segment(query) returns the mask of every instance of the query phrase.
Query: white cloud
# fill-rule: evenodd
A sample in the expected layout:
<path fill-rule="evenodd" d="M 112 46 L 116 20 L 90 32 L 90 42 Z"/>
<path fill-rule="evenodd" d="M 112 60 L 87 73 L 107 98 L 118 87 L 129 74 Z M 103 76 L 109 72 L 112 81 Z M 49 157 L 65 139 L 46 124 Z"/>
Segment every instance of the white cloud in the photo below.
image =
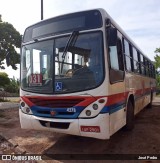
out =
<path fill-rule="evenodd" d="M 31 24 L 36 22 L 40 20 L 40 0 L 0 0 L 0 13 L 2 16 L 2 20 L 5 21 L 6 21 L 14 25 L 15 28 L 22 34 L 23 34 L 25 28 Z"/>
<path fill-rule="evenodd" d="M 160 47 L 160 38 L 159 38 L 155 40 L 156 39 L 142 37 L 138 38 L 136 37 L 132 37 L 135 43 L 137 44 L 147 57 L 149 57 L 153 62 L 155 54 L 154 52 L 157 47 Z"/>

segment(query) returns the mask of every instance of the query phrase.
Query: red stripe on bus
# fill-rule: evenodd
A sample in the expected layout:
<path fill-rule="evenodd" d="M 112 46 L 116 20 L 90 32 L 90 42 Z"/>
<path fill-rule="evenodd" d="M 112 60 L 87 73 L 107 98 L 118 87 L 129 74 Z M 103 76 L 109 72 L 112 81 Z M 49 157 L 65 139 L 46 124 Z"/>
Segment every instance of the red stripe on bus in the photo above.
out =
<path fill-rule="evenodd" d="M 35 103 L 29 99 L 35 99 L 35 100 L 36 101 L 36 99 L 40 101 L 41 101 L 42 106 L 43 105 L 43 101 L 48 100 L 48 102 L 52 100 L 62 100 L 61 102 L 63 103 L 63 99 L 65 103 L 65 100 L 79 100 L 81 101 L 74 105 L 77 106 L 83 106 L 85 107 L 89 105 L 98 99 L 101 98 L 108 97 L 107 102 L 105 106 L 109 106 L 123 101 L 126 101 L 128 96 L 129 92 L 122 92 L 124 93 L 113 94 L 115 95 L 103 96 L 90 97 L 82 96 L 68 96 L 54 97 L 38 96 L 26 96 L 20 97 L 24 100 L 23 101 L 27 103 L 29 107 L 34 106 L 32 105 L 36 105 L 36 102 Z M 153 88 L 149 88 L 143 89 L 135 90 L 134 95 L 136 96 L 140 95 L 138 96 L 142 96 L 144 95 L 148 92 L 152 90 L 153 90 L 157 89 L 154 87 Z"/>
<path fill-rule="evenodd" d="M 125 101 L 127 99 L 128 95 L 129 92 L 123 92 L 125 93 L 120 93 L 108 96 L 108 98 L 106 106 L 109 106 L 114 104 L 117 103 L 122 102 L 120 101 Z"/>
<path fill-rule="evenodd" d="M 32 107 L 34 105 L 28 98 L 28 97 L 23 96 L 23 98 L 21 95 L 21 99 L 30 107 Z"/>

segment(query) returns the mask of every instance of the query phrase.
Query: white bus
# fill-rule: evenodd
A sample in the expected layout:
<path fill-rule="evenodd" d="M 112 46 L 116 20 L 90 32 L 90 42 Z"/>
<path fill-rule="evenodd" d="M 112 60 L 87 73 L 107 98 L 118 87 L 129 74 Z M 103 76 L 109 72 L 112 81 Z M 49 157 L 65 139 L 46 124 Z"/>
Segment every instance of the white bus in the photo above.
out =
<path fill-rule="evenodd" d="M 102 139 L 107 139 L 122 127 L 131 130 L 134 126 L 134 116 L 147 105 L 151 105 L 153 97 L 155 96 L 156 81 L 155 80 L 155 69 L 152 63 L 114 21 L 103 9 L 94 9 L 94 10 L 72 13 L 41 21 L 33 25 L 28 27 L 25 31 L 22 43 L 21 56 L 21 86 L 20 95 L 21 99 L 19 112 L 21 127 L 27 129 L 43 130 L 69 134 Z"/>

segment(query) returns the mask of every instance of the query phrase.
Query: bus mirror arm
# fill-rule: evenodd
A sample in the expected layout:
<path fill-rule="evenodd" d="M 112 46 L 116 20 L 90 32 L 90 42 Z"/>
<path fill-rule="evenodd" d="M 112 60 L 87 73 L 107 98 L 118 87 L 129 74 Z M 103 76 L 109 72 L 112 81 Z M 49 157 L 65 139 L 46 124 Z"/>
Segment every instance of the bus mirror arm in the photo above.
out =
<path fill-rule="evenodd" d="M 111 27 L 111 23 L 110 19 L 106 19 L 106 27 L 108 28 L 109 27 L 110 28 Z"/>

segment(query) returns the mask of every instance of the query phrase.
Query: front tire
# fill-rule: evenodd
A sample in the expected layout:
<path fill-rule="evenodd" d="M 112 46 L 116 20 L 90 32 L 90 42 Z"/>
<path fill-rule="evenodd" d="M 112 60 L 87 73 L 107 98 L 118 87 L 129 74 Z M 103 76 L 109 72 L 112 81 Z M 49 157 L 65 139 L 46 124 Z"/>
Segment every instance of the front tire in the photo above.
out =
<path fill-rule="evenodd" d="M 134 127 L 134 108 L 132 103 L 129 99 L 127 106 L 126 121 L 125 130 L 128 130 L 129 131 L 133 129 Z"/>

